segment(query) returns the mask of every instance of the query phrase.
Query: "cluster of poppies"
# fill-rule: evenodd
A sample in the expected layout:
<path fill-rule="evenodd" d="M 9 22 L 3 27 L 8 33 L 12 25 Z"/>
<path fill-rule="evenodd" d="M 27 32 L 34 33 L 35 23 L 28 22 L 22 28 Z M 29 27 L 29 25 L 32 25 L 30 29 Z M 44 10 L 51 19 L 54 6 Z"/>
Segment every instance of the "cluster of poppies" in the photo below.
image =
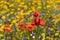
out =
<path fill-rule="evenodd" d="M 23 22 L 19 22 L 19 25 L 20 29 L 25 29 L 26 28 L 30 31 L 34 30 L 34 25 L 38 25 L 36 26 L 42 25 L 43 26 L 44 25 L 44 21 L 43 20 L 39 18 L 40 14 L 39 12 L 34 12 L 33 15 L 35 17 L 31 24 L 29 24 L 25 26 L 24 27 L 24 23 Z"/>
<path fill-rule="evenodd" d="M 39 12 L 35 12 L 33 13 L 34 19 L 31 24 L 25 25 L 24 26 L 24 22 L 20 22 L 18 23 L 19 29 L 24 30 L 24 29 L 28 29 L 30 31 L 34 30 L 34 25 L 39 26 L 39 25 L 43 26 L 44 25 L 44 21 L 43 20 L 39 18 L 40 14 Z M 9 24 L 5 24 L 3 30 L 6 32 L 10 33 L 12 30 L 12 29 Z"/>
<path fill-rule="evenodd" d="M 59 5 L 60 1 L 60 0 L 0 0 L 0 40 L 60 40 L 60 16 L 59 18 L 60 14 L 60 5 L 59 7 L 60 3 Z"/>

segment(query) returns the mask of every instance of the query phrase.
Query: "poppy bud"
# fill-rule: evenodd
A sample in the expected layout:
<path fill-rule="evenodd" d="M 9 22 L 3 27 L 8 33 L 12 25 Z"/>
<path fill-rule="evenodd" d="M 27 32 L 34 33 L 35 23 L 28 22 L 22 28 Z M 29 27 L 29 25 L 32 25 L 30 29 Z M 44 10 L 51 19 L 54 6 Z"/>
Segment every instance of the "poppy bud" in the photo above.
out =
<path fill-rule="evenodd" d="M 36 17 L 40 16 L 40 13 L 38 12 L 34 12 L 33 16 L 34 15 Z"/>

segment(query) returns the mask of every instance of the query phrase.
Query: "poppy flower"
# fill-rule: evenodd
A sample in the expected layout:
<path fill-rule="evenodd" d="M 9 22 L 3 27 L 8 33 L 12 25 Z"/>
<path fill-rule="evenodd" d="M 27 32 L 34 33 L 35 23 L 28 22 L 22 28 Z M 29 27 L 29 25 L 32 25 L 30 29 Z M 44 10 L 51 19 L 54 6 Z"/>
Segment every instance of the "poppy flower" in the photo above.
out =
<path fill-rule="evenodd" d="M 44 25 L 44 21 L 41 19 L 40 18 L 39 24 L 43 26 Z"/>
<path fill-rule="evenodd" d="M 7 32 L 10 33 L 12 30 L 9 24 L 5 24 L 3 30 L 5 31 L 3 32 Z"/>
<path fill-rule="evenodd" d="M 30 24 L 25 27 L 30 31 L 34 30 L 34 26 Z"/>
<path fill-rule="evenodd" d="M 19 22 L 18 26 L 23 26 L 24 23 L 23 22 Z"/>
<path fill-rule="evenodd" d="M 35 18 L 33 22 L 34 22 L 35 25 L 41 25 L 39 23 L 40 19 L 39 18 Z"/>
<path fill-rule="evenodd" d="M 19 29 L 23 30 L 27 27 L 26 26 L 25 27 L 23 22 L 20 22 L 19 25 Z"/>
<path fill-rule="evenodd" d="M 26 28 L 23 24 L 23 26 L 19 26 L 19 29 L 24 30 Z"/>
<path fill-rule="evenodd" d="M 43 26 L 44 25 L 44 21 L 43 20 L 39 18 L 35 18 L 33 22 L 34 22 L 35 25 L 42 25 Z"/>
<path fill-rule="evenodd" d="M 9 24 L 5 24 L 4 27 L 10 27 L 10 25 Z"/>
<path fill-rule="evenodd" d="M 40 16 L 40 13 L 35 11 L 35 12 L 32 14 L 36 17 Z"/>
<path fill-rule="evenodd" d="M 12 29 L 6 28 L 2 29 L 5 30 L 3 31 L 9 33 L 12 32 Z"/>

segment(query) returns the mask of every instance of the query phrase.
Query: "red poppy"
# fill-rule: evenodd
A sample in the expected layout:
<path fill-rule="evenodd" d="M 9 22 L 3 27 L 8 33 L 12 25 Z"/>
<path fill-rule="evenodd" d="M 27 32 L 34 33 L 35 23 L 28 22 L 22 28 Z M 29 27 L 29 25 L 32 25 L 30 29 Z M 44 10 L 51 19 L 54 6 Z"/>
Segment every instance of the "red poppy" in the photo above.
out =
<path fill-rule="evenodd" d="M 19 22 L 18 26 L 23 26 L 24 23 L 23 22 Z"/>
<path fill-rule="evenodd" d="M 5 24 L 3 30 L 5 31 L 3 32 L 8 32 L 8 33 L 12 32 L 12 30 L 9 24 Z"/>
<path fill-rule="evenodd" d="M 12 32 L 12 29 L 10 28 L 5 28 L 3 29 L 4 31 L 5 32 L 9 33 Z"/>
<path fill-rule="evenodd" d="M 35 25 L 44 25 L 44 21 L 43 20 L 39 18 L 35 18 L 33 22 L 34 22 Z"/>
<path fill-rule="evenodd" d="M 10 25 L 9 24 L 5 24 L 4 27 L 10 27 Z"/>
<path fill-rule="evenodd" d="M 26 28 L 23 24 L 23 26 L 19 26 L 19 29 L 24 30 Z"/>
<path fill-rule="evenodd" d="M 19 25 L 19 29 L 23 30 L 27 27 L 25 27 L 23 22 L 20 22 Z"/>
<path fill-rule="evenodd" d="M 40 18 L 39 20 L 39 18 L 35 18 L 33 22 L 34 22 L 35 25 L 39 25 Z"/>
<path fill-rule="evenodd" d="M 25 27 L 30 31 L 34 30 L 34 26 L 30 24 Z"/>
<path fill-rule="evenodd" d="M 39 24 L 43 26 L 44 25 L 44 21 L 41 19 L 40 18 Z"/>
<path fill-rule="evenodd" d="M 40 16 L 40 13 L 35 11 L 33 15 L 36 17 Z"/>

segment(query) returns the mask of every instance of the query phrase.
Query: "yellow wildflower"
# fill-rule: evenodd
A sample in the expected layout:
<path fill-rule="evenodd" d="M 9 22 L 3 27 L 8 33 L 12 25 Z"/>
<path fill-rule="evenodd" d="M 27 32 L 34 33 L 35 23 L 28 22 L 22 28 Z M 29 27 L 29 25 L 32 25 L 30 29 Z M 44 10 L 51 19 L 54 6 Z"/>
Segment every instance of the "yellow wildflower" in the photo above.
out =
<path fill-rule="evenodd" d="M 52 6 L 48 5 L 47 4 L 47 8 L 50 8 Z"/>
<path fill-rule="evenodd" d="M 4 4 L 4 1 L 1 1 L 0 3 Z"/>
<path fill-rule="evenodd" d="M 4 5 L 3 7 L 4 9 L 8 9 L 7 5 Z"/>
<path fill-rule="evenodd" d="M 8 17 L 10 14 L 7 14 Z"/>
<path fill-rule="evenodd" d="M 45 40 L 45 33 L 42 34 L 43 39 L 41 40 Z"/>
<path fill-rule="evenodd" d="M 54 28 L 50 28 L 50 30 L 54 30 Z"/>
<path fill-rule="evenodd" d="M 22 17 L 24 14 L 23 9 L 20 14 Z"/>
<path fill-rule="evenodd" d="M 26 4 L 24 2 L 20 2 L 22 3 L 20 5 Z"/>
<path fill-rule="evenodd" d="M 56 32 L 59 33 L 60 31 L 57 30 Z"/>
<path fill-rule="evenodd" d="M 9 22 L 11 22 L 11 19 L 8 19 Z"/>
<path fill-rule="evenodd" d="M 9 8 L 10 7 L 14 7 L 14 4 L 10 4 Z"/>
<path fill-rule="evenodd" d="M 0 34 L 0 36 L 3 36 L 3 34 Z"/>
<path fill-rule="evenodd" d="M 27 9 L 28 8 L 26 4 L 24 7 L 24 9 Z"/>
<path fill-rule="evenodd" d="M 38 6 L 38 9 L 41 9 L 41 6 Z"/>
<path fill-rule="evenodd" d="M 20 37 L 23 37 L 23 32 L 21 32 L 20 35 Z"/>
<path fill-rule="evenodd" d="M 60 0 L 57 0 L 55 1 L 60 3 Z"/>
<path fill-rule="evenodd" d="M 56 17 L 58 16 L 53 16 L 54 19 L 58 18 Z"/>
<path fill-rule="evenodd" d="M 5 14 L 6 12 L 6 10 L 4 10 L 0 12 L 0 14 Z"/>
<path fill-rule="evenodd" d="M 4 16 L 2 16 L 2 19 L 5 20 L 7 18 Z"/>
<path fill-rule="evenodd" d="M 16 40 L 17 39 L 13 37 L 12 40 Z"/>
<path fill-rule="evenodd" d="M 48 35 L 46 38 L 50 38 Z"/>
<path fill-rule="evenodd" d="M 33 11 L 31 10 L 28 11 L 29 13 Z"/>
<path fill-rule="evenodd" d="M 2 23 L 0 23 L 0 26 L 2 26 Z"/>
<path fill-rule="evenodd" d="M 16 23 L 16 20 L 12 20 L 12 23 Z"/>
<path fill-rule="evenodd" d="M 31 16 L 30 19 L 31 20 L 35 17 Z"/>
<path fill-rule="evenodd" d="M 10 25 L 12 28 L 13 24 L 13 23 L 11 23 Z"/>
<path fill-rule="evenodd" d="M 21 0 L 16 0 L 16 2 L 20 3 Z"/>
<path fill-rule="evenodd" d="M 60 33 L 55 33 L 55 36 L 58 36 L 59 34 Z"/>
<path fill-rule="evenodd" d="M 56 5 L 52 6 L 56 9 L 57 6 Z"/>
<path fill-rule="evenodd" d="M 2 25 L 0 29 L 0 31 L 3 31 L 4 25 Z"/>
<path fill-rule="evenodd" d="M 33 6 L 31 6 L 32 10 L 35 11 L 35 7 Z"/>
<path fill-rule="evenodd" d="M 20 8 L 17 8 L 17 10 L 20 10 Z"/>
<path fill-rule="evenodd" d="M 58 19 L 56 19 L 55 22 L 56 23 L 60 20 Z"/>
<path fill-rule="evenodd" d="M 53 38 L 50 39 L 53 40 Z"/>
<path fill-rule="evenodd" d="M 16 15 L 16 18 L 19 19 L 21 17 L 18 15 Z"/>

